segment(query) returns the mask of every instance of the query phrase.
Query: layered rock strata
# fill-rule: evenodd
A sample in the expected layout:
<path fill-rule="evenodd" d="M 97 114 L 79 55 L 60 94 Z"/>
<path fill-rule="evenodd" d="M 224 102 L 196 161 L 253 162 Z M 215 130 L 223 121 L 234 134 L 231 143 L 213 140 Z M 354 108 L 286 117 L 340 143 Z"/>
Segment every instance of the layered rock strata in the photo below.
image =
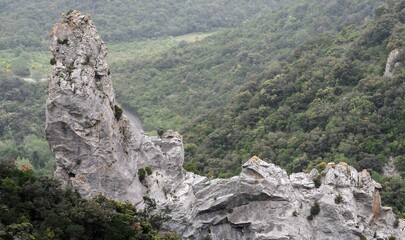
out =
<path fill-rule="evenodd" d="M 168 209 L 170 218 L 163 226 L 163 230 L 175 231 L 184 239 L 306 239 L 311 240 L 373 238 L 386 239 L 390 236 L 405 240 L 405 223 L 401 220 L 395 229 L 395 217 L 391 209 L 380 205 L 379 193 L 380 185 L 372 180 L 368 171 L 359 172 L 345 164 L 329 164 L 323 172 L 298 173 L 288 176 L 283 169 L 254 157 L 245 163 L 239 176 L 228 179 L 209 179 L 186 171 L 182 168 L 184 152 L 181 135 L 170 130 L 161 137 L 150 137 L 134 127 L 116 103 L 106 58 L 106 48 L 89 16 L 72 10 L 63 19 L 62 23 L 55 24 L 52 33 L 52 47 L 54 70 L 49 86 L 49 95 L 47 103 L 46 135 L 57 161 L 56 177 L 66 186 L 74 186 L 85 198 L 100 194 L 122 201 L 127 200 L 142 208 L 144 196 L 155 199 L 159 209 Z"/>

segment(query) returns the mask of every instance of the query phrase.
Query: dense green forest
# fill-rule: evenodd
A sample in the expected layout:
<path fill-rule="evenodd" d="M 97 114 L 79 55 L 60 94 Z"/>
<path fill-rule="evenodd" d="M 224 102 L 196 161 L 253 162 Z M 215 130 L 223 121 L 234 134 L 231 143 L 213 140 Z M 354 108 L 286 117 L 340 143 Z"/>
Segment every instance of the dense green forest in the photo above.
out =
<path fill-rule="evenodd" d="M 381 173 L 384 165 L 389 157 L 400 158 L 405 152 L 405 141 L 403 133 L 405 129 L 403 91 L 404 69 L 400 67 L 396 68 L 393 78 L 384 77 L 385 64 L 390 51 L 404 45 L 403 2 L 396 3 L 378 8 L 373 21 L 366 21 L 364 27 L 346 26 L 336 35 L 326 34 L 299 46 L 289 59 L 271 61 L 266 70 L 248 79 L 227 105 L 205 114 L 185 131 L 187 144 L 198 144 L 195 154 L 189 155 L 196 164 L 202 163 L 203 167 L 195 166 L 206 174 L 210 172 L 218 177 L 218 163 L 225 163 L 220 169 L 232 169 L 252 154 L 285 167 L 291 172 L 295 172 L 310 168 L 323 161 L 344 161 L 360 169 L 367 168 Z M 214 169 L 209 169 L 211 161 Z"/>
<path fill-rule="evenodd" d="M 273 13 L 263 14 L 259 17 L 248 21 L 241 28 L 221 31 L 194 44 L 183 42 L 177 46 L 154 58 L 139 59 L 118 65 L 113 63 L 112 67 L 116 82 L 117 97 L 124 106 L 139 114 L 144 121 L 144 125 L 147 131 L 151 131 L 159 125 L 169 128 L 181 129 L 197 116 L 219 105 L 228 104 L 230 97 L 236 93 L 240 86 L 266 71 L 270 67 L 272 62 L 283 61 L 291 57 L 295 48 L 320 34 L 335 33 L 348 24 L 362 24 L 365 18 L 371 18 L 373 10 L 379 1 L 360 0 L 354 1 L 306 1 L 302 0 L 286 6 Z"/>
<path fill-rule="evenodd" d="M 8 76 L 2 73 L 0 76 L 0 159 L 11 161 L 15 161 L 19 165 L 25 165 L 37 171 L 37 174 L 51 176 L 55 167 L 55 161 L 45 137 L 44 131 L 45 121 L 45 102 L 47 95 L 46 87 L 48 83 L 42 82 L 34 84 L 23 81 L 18 77 Z"/>
<path fill-rule="evenodd" d="M 45 177 L 37 177 L 32 170 L 19 170 L 10 162 L 3 159 L 0 162 L 0 239 L 7 240 L 21 239 L 28 240 L 40 239 L 79 240 L 120 240 L 124 239 L 133 240 L 176 240 L 181 239 L 175 234 L 170 232 L 159 235 L 159 228 L 162 222 L 166 217 L 164 213 L 152 215 L 151 211 L 155 209 L 156 205 L 152 199 L 144 199 L 148 205 L 143 211 L 137 211 L 134 206 L 129 203 L 121 203 L 107 199 L 101 195 L 89 200 L 83 199 L 78 193 L 71 189 L 62 189 L 60 185 L 56 180 Z"/>
<path fill-rule="evenodd" d="M 22 1 L 0 0 L 0 20 L 3 24 L 0 30 L 0 49 L 17 48 L 15 47 L 45 48 L 49 46 L 49 35 L 52 25 L 60 19 L 60 15 L 71 9 L 77 9 L 84 13 L 91 13 L 103 39 L 108 42 L 125 42 L 140 39 L 168 36 L 176 36 L 196 32 L 204 32 L 222 28 L 237 27 L 246 19 L 260 12 L 273 10 L 275 6 L 289 2 L 277 0 L 252 0 L 248 1 L 238 0 L 155 0 L 144 1 L 140 0 L 131 1 L 127 0 L 123 1 L 112 0 L 92 1 L 64 0 L 46 1 L 42 0 L 32 1 Z"/>

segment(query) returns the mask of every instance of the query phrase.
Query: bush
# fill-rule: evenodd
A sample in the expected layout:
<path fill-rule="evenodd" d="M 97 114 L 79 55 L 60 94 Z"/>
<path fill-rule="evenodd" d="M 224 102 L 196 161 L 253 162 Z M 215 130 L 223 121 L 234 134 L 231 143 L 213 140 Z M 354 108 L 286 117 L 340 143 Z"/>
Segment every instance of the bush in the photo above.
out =
<path fill-rule="evenodd" d="M 318 203 L 316 201 L 315 204 L 311 207 L 310 212 L 311 215 L 314 216 L 318 215 L 320 211 L 320 207 Z"/>
<path fill-rule="evenodd" d="M 334 200 L 336 204 L 339 204 L 343 202 L 343 196 L 340 194 L 338 194 L 335 198 L 335 200 Z"/>
<path fill-rule="evenodd" d="M 151 175 L 152 174 L 152 170 L 151 166 L 147 166 L 146 168 L 145 166 L 145 170 L 147 174 L 147 175 Z"/>
<path fill-rule="evenodd" d="M 359 238 L 361 240 L 367 240 L 367 239 L 364 235 L 360 235 Z"/>
<path fill-rule="evenodd" d="M 313 220 L 314 217 L 319 214 L 320 210 L 320 207 L 318 203 L 316 201 L 315 204 L 311 207 L 310 211 L 310 215 L 306 218 L 310 221 Z"/>
<path fill-rule="evenodd" d="M 138 170 L 138 176 L 140 181 L 142 182 L 146 177 L 146 173 L 145 169 L 141 168 Z"/>
<path fill-rule="evenodd" d="M 405 156 L 400 156 L 396 158 L 394 162 L 395 166 L 396 167 L 398 171 L 405 171 Z"/>
<path fill-rule="evenodd" d="M 322 172 L 324 169 L 325 171 L 325 169 L 327 165 L 328 164 L 324 162 L 320 162 L 322 163 L 317 164 L 315 168 L 319 171 L 317 172 Z"/>
<path fill-rule="evenodd" d="M 128 202 L 122 203 L 112 200 L 100 195 L 88 200 L 84 199 L 76 192 L 71 189 L 63 189 L 56 180 L 48 178 L 35 178 L 33 171 L 20 171 L 14 165 L 2 162 L 0 157 L 0 239 L 14 239 L 16 235 L 23 239 L 43 239 L 66 239 L 89 240 L 103 239 L 116 240 L 120 239 L 145 240 L 180 240 L 179 236 L 174 233 L 159 234 L 159 229 L 163 221 L 167 220 L 166 212 L 156 212 L 156 203 L 152 198 L 143 197 L 147 208 L 137 211 L 133 205 Z"/>
<path fill-rule="evenodd" d="M 118 105 L 115 105 L 114 108 L 114 115 L 117 121 L 121 119 L 123 111 Z"/>
<path fill-rule="evenodd" d="M 313 180 L 316 188 L 319 188 L 321 185 L 321 179 L 322 177 L 319 173 Z"/>

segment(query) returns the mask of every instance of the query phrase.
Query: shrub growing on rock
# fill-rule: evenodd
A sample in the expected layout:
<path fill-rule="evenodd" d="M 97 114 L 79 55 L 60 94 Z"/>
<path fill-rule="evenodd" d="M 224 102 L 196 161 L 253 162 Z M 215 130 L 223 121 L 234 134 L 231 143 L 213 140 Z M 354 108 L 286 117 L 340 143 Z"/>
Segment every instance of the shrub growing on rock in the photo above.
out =
<path fill-rule="evenodd" d="M 334 200 L 336 204 L 339 204 L 343 202 L 343 196 L 340 194 L 338 194 L 335 198 Z"/>
<path fill-rule="evenodd" d="M 117 121 L 121 119 L 123 111 L 118 105 L 114 105 L 114 115 Z"/>
<path fill-rule="evenodd" d="M 311 221 L 311 219 L 312 221 L 314 217 L 319 214 L 320 210 L 320 207 L 318 203 L 316 201 L 315 204 L 311 207 L 310 211 L 310 215 L 306 218 Z"/>
<path fill-rule="evenodd" d="M 146 172 L 144 168 L 140 168 L 139 170 L 138 168 L 138 176 L 140 181 L 142 182 L 146 177 Z"/>

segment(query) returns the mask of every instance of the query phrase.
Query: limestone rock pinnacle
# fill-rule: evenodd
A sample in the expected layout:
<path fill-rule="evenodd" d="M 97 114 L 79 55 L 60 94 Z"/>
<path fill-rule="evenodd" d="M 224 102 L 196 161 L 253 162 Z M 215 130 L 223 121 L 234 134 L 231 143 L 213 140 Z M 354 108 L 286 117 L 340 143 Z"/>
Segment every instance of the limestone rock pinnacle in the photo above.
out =
<path fill-rule="evenodd" d="M 380 240 L 393 236 L 399 239 L 405 239 L 405 224 L 401 219 L 398 228 L 394 228 L 395 215 L 390 208 L 380 206 L 378 190 L 382 187 L 372 179 L 367 171 L 358 172 L 348 164 L 329 164 L 323 172 L 296 173 L 289 176 L 286 171 L 275 165 L 253 157 L 244 164 L 240 175 L 227 179 L 210 179 L 186 171 L 182 168 L 184 152 L 181 134 L 173 131 L 165 131 L 161 137 L 149 137 L 141 130 L 135 129 L 116 102 L 108 67 L 106 47 L 99 35 L 89 15 L 83 15 L 76 11 L 70 11 L 52 29 L 53 74 L 49 86 L 49 94 L 46 106 L 46 135 L 57 161 L 56 177 L 66 186 L 73 186 L 86 198 L 100 193 L 111 198 L 122 201 L 128 200 L 138 207 L 143 207 L 143 195 L 155 199 L 159 209 L 169 209 L 170 219 L 163 224 L 162 229 L 175 231 L 184 239 L 243 239 L 297 239 L 318 240 L 333 239 L 356 240 L 363 236 L 370 240 L 375 234 Z M 151 170 L 151 174 L 138 174 L 146 169 Z M 318 189 L 314 183 L 316 178 L 321 183 Z M 312 211 L 315 206 L 319 211 Z"/>

